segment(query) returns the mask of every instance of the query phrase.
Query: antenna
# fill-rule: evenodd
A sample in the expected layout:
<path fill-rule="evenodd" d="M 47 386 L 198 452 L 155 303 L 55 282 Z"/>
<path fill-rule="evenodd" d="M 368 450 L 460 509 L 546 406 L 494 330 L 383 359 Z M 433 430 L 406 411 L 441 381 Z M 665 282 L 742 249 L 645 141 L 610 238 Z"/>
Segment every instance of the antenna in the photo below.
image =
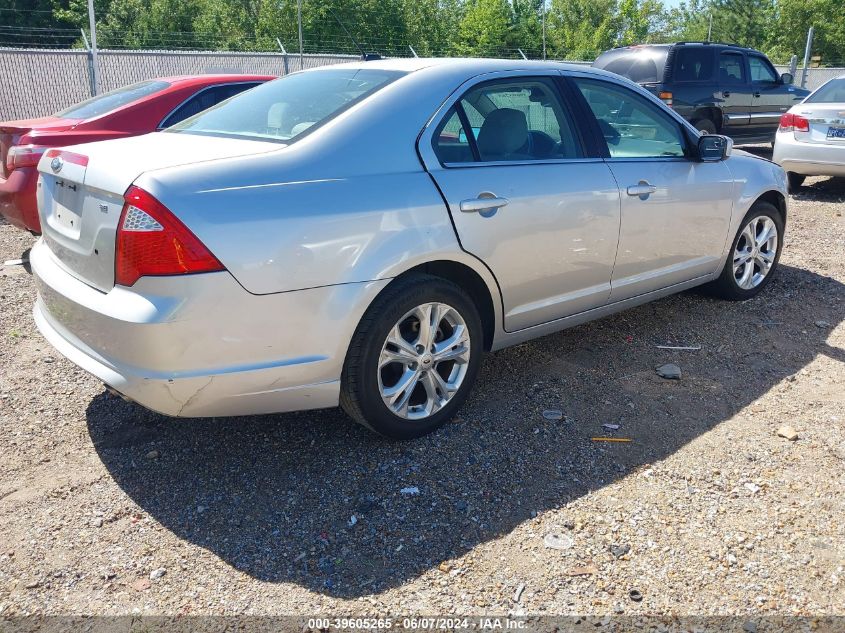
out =
<path fill-rule="evenodd" d="M 339 19 L 331 7 L 326 7 L 332 16 L 335 20 L 337 22 L 359 51 L 363 60 L 367 61 L 371 59 L 377 59 L 380 57 L 377 55 L 368 55 L 355 39 L 343 23 Z"/>

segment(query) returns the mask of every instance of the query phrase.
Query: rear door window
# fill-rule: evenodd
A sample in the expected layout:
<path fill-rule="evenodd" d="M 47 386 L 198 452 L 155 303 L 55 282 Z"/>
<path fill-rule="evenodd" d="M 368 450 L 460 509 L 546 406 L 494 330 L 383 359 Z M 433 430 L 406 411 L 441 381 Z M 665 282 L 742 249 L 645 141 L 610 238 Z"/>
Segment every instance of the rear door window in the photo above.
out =
<path fill-rule="evenodd" d="M 725 84 L 742 84 L 747 82 L 746 78 L 744 60 L 742 54 L 729 52 L 720 53 L 719 70 L 719 82 Z"/>
<path fill-rule="evenodd" d="M 714 79 L 714 53 L 711 47 L 698 46 L 694 47 L 679 47 L 675 55 L 675 59 L 674 80 L 680 82 L 707 81 Z"/>
<path fill-rule="evenodd" d="M 201 90 L 188 99 L 162 121 L 159 127 L 164 128 L 174 125 L 211 107 L 233 96 L 258 85 L 260 82 L 238 82 L 208 87 Z"/>
<path fill-rule="evenodd" d="M 530 161 L 581 158 L 583 154 L 568 111 L 560 100 L 555 82 L 546 78 L 520 78 L 487 82 L 469 90 L 452 109 L 437 130 L 434 139 L 435 152 L 442 163 L 471 162 L 477 159 L 484 162 Z"/>

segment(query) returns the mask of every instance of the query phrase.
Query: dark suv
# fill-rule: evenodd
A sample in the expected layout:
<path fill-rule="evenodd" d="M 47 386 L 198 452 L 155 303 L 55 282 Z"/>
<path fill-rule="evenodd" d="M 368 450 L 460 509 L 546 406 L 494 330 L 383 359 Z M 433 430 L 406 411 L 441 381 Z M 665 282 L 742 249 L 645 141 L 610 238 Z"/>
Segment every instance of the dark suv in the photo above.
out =
<path fill-rule="evenodd" d="M 671 44 L 639 45 L 615 48 L 600 55 L 592 66 L 624 76 L 650 90 L 703 132 L 726 134 L 737 142 L 750 143 L 774 141 L 781 115 L 808 95 L 809 91 L 791 85 L 793 78 L 788 72 L 779 76 L 773 65 L 763 53 L 752 49 L 726 44 L 703 42 L 680 42 Z"/>

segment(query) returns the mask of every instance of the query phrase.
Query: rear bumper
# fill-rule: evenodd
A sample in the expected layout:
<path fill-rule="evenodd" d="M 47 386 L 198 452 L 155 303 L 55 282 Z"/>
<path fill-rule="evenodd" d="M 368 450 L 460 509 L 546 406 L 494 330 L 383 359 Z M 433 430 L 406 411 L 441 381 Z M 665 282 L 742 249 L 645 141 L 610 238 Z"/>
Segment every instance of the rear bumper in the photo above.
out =
<path fill-rule="evenodd" d="M 0 177 L 0 213 L 12 224 L 22 229 L 40 233 L 40 227 L 36 199 L 36 186 L 38 175 L 37 169 L 33 167 L 23 167 L 13 170 L 7 179 Z"/>
<path fill-rule="evenodd" d="M 845 143 L 841 146 L 835 146 L 816 143 L 809 143 L 796 141 L 792 132 L 778 132 L 773 153 L 773 161 L 778 164 L 786 171 L 809 176 L 840 176 L 845 177 Z"/>
<path fill-rule="evenodd" d="M 34 309 L 35 322 L 43 335 L 60 353 L 119 392 L 150 409 L 170 416 L 195 417 L 258 414 L 329 407 L 338 405 L 341 371 L 349 340 L 364 310 L 387 281 L 350 284 L 268 295 L 250 295 L 227 272 L 140 279 L 131 289 L 118 286 L 104 294 L 69 275 L 41 239 L 33 248 L 30 257 L 39 293 Z"/>

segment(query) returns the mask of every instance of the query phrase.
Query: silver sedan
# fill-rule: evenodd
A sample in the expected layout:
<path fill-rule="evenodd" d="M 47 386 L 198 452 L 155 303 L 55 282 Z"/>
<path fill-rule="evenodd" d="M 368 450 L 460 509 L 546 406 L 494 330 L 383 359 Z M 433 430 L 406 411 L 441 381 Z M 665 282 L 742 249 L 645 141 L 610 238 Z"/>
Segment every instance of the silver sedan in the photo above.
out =
<path fill-rule="evenodd" d="M 776 137 L 773 155 L 773 160 L 787 171 L 790 190 L 797 190 L 808 176 L 845 176 L 845 75 L 828 81 L 782 116 Z"/>
<path fill-rule="evenodd" d="M 416 59 L 363 62 L 296 73 L 246 92 L 165 131 L 135 138 L 52 150 L 42 158 L 38 193 L 43 235 L 30 254 L 39 292 L 33 315 L 42 333 L 59 351 L 125 397 L 170 416 L 224 416 L 341 406 L 357 421 L 391 438 L 417 438 L 449 420 L 467 397 L 484 354 L 705 283 L 720 297 L 750 299 L 769 283 L 781 252 L 786 216 L 786 177 L 780 166 L 732 149 L 729 138 L 700 134 L 656 98 L 627 80 L 595 69 L 529 61 Z"/>

